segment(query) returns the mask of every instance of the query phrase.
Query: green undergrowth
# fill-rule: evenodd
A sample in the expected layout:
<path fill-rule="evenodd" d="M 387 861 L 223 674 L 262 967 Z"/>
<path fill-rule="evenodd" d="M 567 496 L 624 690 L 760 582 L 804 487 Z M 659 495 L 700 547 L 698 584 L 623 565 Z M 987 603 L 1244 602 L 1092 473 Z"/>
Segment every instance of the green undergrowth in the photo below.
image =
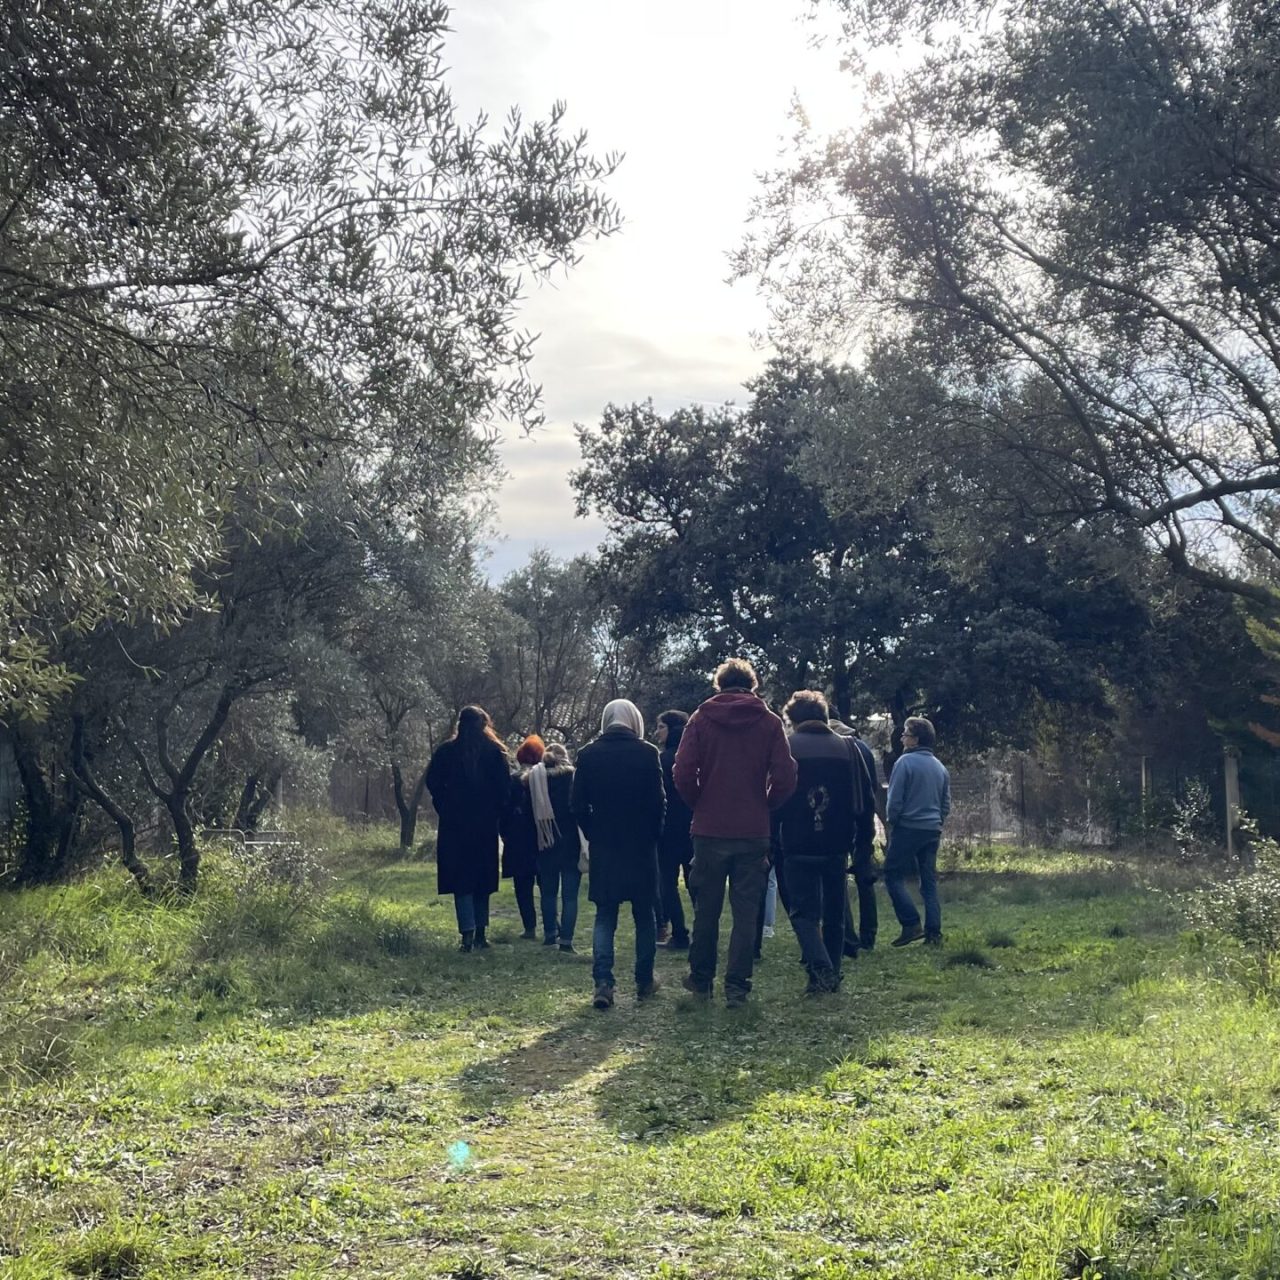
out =
<path fill-rule="evenodd" d="M 143 902 L 118 874 L 0 897 L 0 1276 L 7 1277 L 567 1277 L 1016 1277 L 1027 1280 L 1280 1276 L 1280 1036 L 1275 1005 L 1231 977 L 1236 945 L 1208 931 L 1188 932 L 1177 908 L 1178 875 L 1106 858 L 996 851 L 972 852 L 943 882 L 947 942 L 940 950 L 880 948 L 852 963 L 839 996 L 806 1002 L 795 940 L 781 917 L 746 1010 L 696 1003 L 678 991 L 683 957 L 659 954 L 660 996 L 638 1006 L 626 981 L 608 1014 L 590 1009 L 590 961 L 522 941 L 508 884 L 495 904 L 493 949 L 458 955 L 450 902 L 437 899 L 430 861 L 395 861 L 369 836 L 330 854 L 326 889 L 272 883 L 214 855 L 196 900 Z M 592 909 L 584 902 L 578 944 L 587 949 Z M 622 931 L 619 979 L 625 979 L 631 934 Z M 882 898 L 883 942 L 895 933 Z"/>

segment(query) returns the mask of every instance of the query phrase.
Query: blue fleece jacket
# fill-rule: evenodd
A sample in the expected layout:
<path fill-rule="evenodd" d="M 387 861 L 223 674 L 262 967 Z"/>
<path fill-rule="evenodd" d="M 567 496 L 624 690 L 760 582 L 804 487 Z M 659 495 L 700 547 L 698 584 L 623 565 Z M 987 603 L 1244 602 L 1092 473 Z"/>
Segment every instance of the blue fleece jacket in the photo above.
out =
<path fill-rule="evenodd" d="M 895 762 L 890 779 L 887 802 L 887 823 L 892 827 L 940 831 L 950 811 L 950 784 L 947 770 L 928 748 L 917 748 L 904 754 Z"/>

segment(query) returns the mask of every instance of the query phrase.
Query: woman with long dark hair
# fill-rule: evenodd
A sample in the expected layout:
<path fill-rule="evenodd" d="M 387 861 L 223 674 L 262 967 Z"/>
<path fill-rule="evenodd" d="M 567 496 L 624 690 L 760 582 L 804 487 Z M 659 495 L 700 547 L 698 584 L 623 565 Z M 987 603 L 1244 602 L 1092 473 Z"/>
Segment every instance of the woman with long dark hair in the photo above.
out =
<path fill-rule="evenodd" d="M 672 773 L 676 753 L 689 716 L 681 710 L 670 710 L 659 714 L 655 737 L 659 746 L 666 801 L 666 811 L 659 849 L 659 940 L 665 926 L 670 925 L 668 948 L 672 950 L 688 950 L 690 937 L 679 889 L 679 880 L 682 870 L 687 890 L 693 853 L 690 829 L 692 813 L 675 788 Z"/>
<path fill-rule="evenodd" d="M 488 712 L 477 706 L 465 706 L 459 714 L 454 735 L 435 750 L 427 770 L 426 785 L 439 818 L 437 846 L 438 893 L 453 895 L 462 952 L 488 947 L 489 899 L 499 885 L 498 828 L 509 797 L 510 776 L 506 748 L 494 732 Z"/>

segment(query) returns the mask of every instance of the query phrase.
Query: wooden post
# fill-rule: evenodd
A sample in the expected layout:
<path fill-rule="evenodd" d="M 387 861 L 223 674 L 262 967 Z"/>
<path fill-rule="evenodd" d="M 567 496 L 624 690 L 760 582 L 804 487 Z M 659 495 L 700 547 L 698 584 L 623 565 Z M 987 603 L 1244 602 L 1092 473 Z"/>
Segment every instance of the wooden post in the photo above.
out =
<path fill-rule="evenodd" d="M 1237 852 L 1236 832 L 1239 825 L 1240 803 L 1239 776 L 1239 749 L 1228 744 L 1224 749 L 1224 766 L 1226 829 L 1226 843 L 1228 859 L 1235 857 Z"/>

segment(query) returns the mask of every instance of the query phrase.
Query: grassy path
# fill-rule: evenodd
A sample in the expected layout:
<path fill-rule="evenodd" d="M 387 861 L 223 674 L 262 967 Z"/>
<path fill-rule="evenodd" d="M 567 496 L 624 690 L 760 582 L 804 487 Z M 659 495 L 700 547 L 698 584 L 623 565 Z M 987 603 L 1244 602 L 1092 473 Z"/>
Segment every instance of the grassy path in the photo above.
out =
<path fill-rule="evenodd" d="M 949 944 L 943 952 L 879 950 L 855 963 L 838 998 L 805 1002 L 794 937 L 781 921 L 747 1011 L 696 1005 L 676 990 L 683 958 L 660 953 L 661 996 L 638 1008 L 627 985 L 607 1015 L 589 1009 L 589 962 L 519 941 L 508 887 L 498 904 L 497 945 L 487 955 L 456 955 L 450 906 L 435 899 L 432 869 L 353 854 L 328 898 L 304 905 L 272 887 L 214 886 L 192 907 L 144 907 L 115 878 L 0 899 L 0 1248 L 0 1277 L 215 1277 L 842 1277 L 1280 1277 L 1280 1029 L 1275 1011 L 1220 975 L 1231 951 L 1187 936 L 1169 899 L 1140 888 L 1125 868 L 1066 856 L 970 868 L 944 882 Z"/>

